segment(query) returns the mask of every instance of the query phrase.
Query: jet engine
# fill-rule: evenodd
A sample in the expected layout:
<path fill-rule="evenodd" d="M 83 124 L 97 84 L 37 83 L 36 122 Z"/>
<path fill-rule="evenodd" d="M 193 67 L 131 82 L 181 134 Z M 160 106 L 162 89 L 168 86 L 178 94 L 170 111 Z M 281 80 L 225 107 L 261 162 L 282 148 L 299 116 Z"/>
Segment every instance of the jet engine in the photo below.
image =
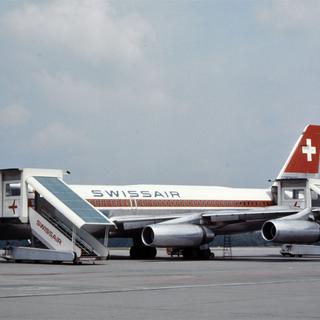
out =
<path fill-rule="evenodd" d="M 142 234 L 142 240 L 144 244 L 149 246 L 156 247 L 197 247 L 203 244 L 208 243 L 214 239 L 215 234 L 209 229 L 203 226 L 184 223 L 186 224 L 156 224 L 147 226 L 143 229 Z"/>
<path fill-rule="evenodd" d="M 320 237 L 320 225 L 316 222 L 301 220 L 296 220 L 276 219 L 265 222 L 262 228 L 262 235 L 265 240 L 270 241 L 281 243 L 309 244 L 319 241 Z"/>

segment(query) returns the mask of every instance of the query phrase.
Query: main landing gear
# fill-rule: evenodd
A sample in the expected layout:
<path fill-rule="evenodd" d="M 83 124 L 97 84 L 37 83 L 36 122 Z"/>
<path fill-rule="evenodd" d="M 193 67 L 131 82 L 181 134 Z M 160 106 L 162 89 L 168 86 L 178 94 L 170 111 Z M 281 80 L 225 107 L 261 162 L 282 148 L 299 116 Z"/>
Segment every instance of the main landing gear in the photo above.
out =
<path fill-rule="evenodd" d="M 205 249 L 195 248 L 186 248 L 182 250 L 182 251 L 183 258 L 186 260 L 208 260 L 212 257 L 214 256 L 214 255 L 209 248 Z"/>
<path fill-rule="evenodd" d="M 133 259 L 153 259 L 156 257 L 157 253 L 157 249 L 153 247 L 145 246 L 141 241 L 133 239 L 133 245 L 130 249 L 130 258 Z"/>

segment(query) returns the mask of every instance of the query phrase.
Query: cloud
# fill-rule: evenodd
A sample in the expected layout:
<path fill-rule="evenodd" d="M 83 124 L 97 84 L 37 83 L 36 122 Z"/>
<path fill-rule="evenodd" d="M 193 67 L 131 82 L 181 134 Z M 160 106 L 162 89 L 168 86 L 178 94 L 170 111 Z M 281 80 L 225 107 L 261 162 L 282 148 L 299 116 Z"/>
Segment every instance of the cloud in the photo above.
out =
<path fill-rule="evenodd" d="M 0 99 L 0 120 L 3 136 L 8 133 L 11 137 L 2 139 L 1 146 L 2 153 L 1 162 L 10 166 L 20 160 L 19 166 L 56 167 L 68 167 L 73 170 L 75 179 L 103 183 L 133 183 L 142 182 L 205 184 L 260 184 L 278 171 L 282 156 L 284 162 L 291 142 L 307 123 L 320 121 L 315 105 L 319 105 L 319 62 L 317 51 L 319 44 L 317 16 L 320 16 L 315 2 L 261 0 L 244 4 L 240 10 L 229 10 L 230 6 L 218 1 L 202 3 L 195 1 L 182 4 L 173 4 L 169 1 L 158 1 L 156 5 L 148 0 L 131 1 L 97 0 L 29 0 L 23 1 L 0 2 L 0 81 L 2 92 Z"/>
<path fill-rule="evenodd" d="M 47 106 L 53 107 L 56 110 L 67 112 L 77 112 L 86 111 L 95 112 L 102 108 L 105 97 L 105 93 L 103 89 L 100 85 L 91 83 L 84 79 L 76 78 L 71 74 L 60 72 L 50 73 L 46 71 L 39 71 L 41 72 L 34 73 L 32 78 L 38 89 L 47 99 Z"/>
<path fill-rule="evenodd" d="M 23 106 L 19 104 L 12 104 L 7 106 L 2 109 L 0 109 L 0 124 L 2 128 L 18 128 L 26 124 L 30 116 L 28 109 L 27 109 Z"/>
<path fill-rule="evenodd" d="M 67 147 L 71 149 L 74 146 L 78 146 L 76 147 L 87 145 L 88 141 L 84 134 L 80 131 L 76 129 L 71 126 L 67 126 L 63 123 L 57 122 L 48 125 L 47 127 L 40 130 L 33 136 L 32 141 L 32 145 L 34 145 L 38 148 L 51 149 Z"/>
<path fill-rule="evenodd" d="M 149 112 L 172 109 L 173 107 L 178 108 L 177 101 L 172 97 L 161 76 L 153 66 L 145 65 L 136 70 L 139 74 L 135 72 L 126 72 L 126 81 L 116 82 L 108 81 L 104 82 L 88 78 L 76 76 L 74 73 L 42 71 L 32 73 L 32 80 L 39 92 L 46 97 L 46 107 L 68 114 L 76 112 L 79 115 L 83 114 L 100 115 L 101 112 L 114 112 L 115 109 L 125 111 L 129 111 L 133 109 L 141 110 L 144 112 Z"/>
<path fill-rule="evenodd" d="M 48 46 L 62 51 L 67 50 L 75 56 L 95 61 L 116 61 L 132 62 L 141 58 L 145 39 L 149 37 L 151 28 L 143 18 L 133 14 L 121 15 L 115 12 L 108 1 L 100 0 L 55 0 L 46 2 L 27 3 L 6 13 L 2 18 L 3 24 L 6 29 L 29 44 L 44 47 Z"/>
<path fill-rule="evenodd" d="M 281 0 L 283 1 L 276 0 L 271 1 L 267 1 L 267 4 L 259 4 L 257 8 L 257 15 L 256 15 L 258 22 L 264 25 L 268 25 L 278 29 L 288 29 L 311 28 L 319 28 L 320 26 L 319 18 L 320 12 L 320 2 L 317 0 Z"/>

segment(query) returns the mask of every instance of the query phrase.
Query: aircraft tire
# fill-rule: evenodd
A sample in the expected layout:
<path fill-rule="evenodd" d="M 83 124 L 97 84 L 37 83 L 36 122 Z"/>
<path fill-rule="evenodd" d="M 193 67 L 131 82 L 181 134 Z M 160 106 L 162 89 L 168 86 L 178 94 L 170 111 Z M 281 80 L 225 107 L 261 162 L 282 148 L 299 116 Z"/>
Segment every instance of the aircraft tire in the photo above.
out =
<path fill-rule="evenodd" d="M 157 249 L 153 247 L 146 247 L 145 250 L 145 257 L 149 259 L 154 259 L 156 257 L 157 253 Z"/>
<path fill-rule="evenodd" d="M 211 256 L 211 251 L 210 249 L 206 249 L 204 250 L 199 250 L 199 255 L 200 259 L 205 260 L 209 260 Z"/>
<path fill-rule="evenodd" d="M 133 259 L 153 259 L 156 257 L 157 253 L 157 249 L 153 247 L 143 246 L 132 246 L 130 249 L 130 258 Z"/>
<path fill-rule="evenodd" d="M 130 249 L 130 253 L 129 251 L 130 257 L 132 259 L 138 259 L 139 257 L 139 251 L 137 246 L 132 246 Z"/>
<path fill-rule="evenodd" d="M 182 252 L 183 258 L 186 260 L 206 260 L 210 259 L 211 255 L 211 250 L 209 249 L 202 250 L 199 248 L 184 248 Z"/>
<path fill-rule="evenodd" d="M 197 252 L 196 254 L 197 249 L 195 248 L 185 248 L 184 250 L 183 248 L 182 254 L 184 259 L 187 260 L 196 259 L 197 257 Z"/>

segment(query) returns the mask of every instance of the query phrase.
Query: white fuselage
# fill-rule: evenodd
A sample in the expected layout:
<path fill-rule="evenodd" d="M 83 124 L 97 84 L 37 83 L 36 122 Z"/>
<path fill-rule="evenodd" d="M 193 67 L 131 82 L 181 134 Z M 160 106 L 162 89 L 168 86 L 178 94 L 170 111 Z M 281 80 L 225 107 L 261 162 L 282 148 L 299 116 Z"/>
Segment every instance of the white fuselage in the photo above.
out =
<path fill-rule="evenodd" d="M 71 185 L 70 187 L 83 198 L 90 202 L 93 206 L 102 211 L 112 211 L 114 216 L 118 210 L 124 214 L 123 210 L 127 211 L 134 210 L 143 212 L 157 209 L 158 210 L 170 212 L 180 210 L 184 211 L 197 210 L 244 208 L 266 207 L 273 204 L 271 197 L 270 189 L 249 189 L 221 187 L 195 186 L 159 185 L 129 185 L 119 186 L 97 185 Z"/>

